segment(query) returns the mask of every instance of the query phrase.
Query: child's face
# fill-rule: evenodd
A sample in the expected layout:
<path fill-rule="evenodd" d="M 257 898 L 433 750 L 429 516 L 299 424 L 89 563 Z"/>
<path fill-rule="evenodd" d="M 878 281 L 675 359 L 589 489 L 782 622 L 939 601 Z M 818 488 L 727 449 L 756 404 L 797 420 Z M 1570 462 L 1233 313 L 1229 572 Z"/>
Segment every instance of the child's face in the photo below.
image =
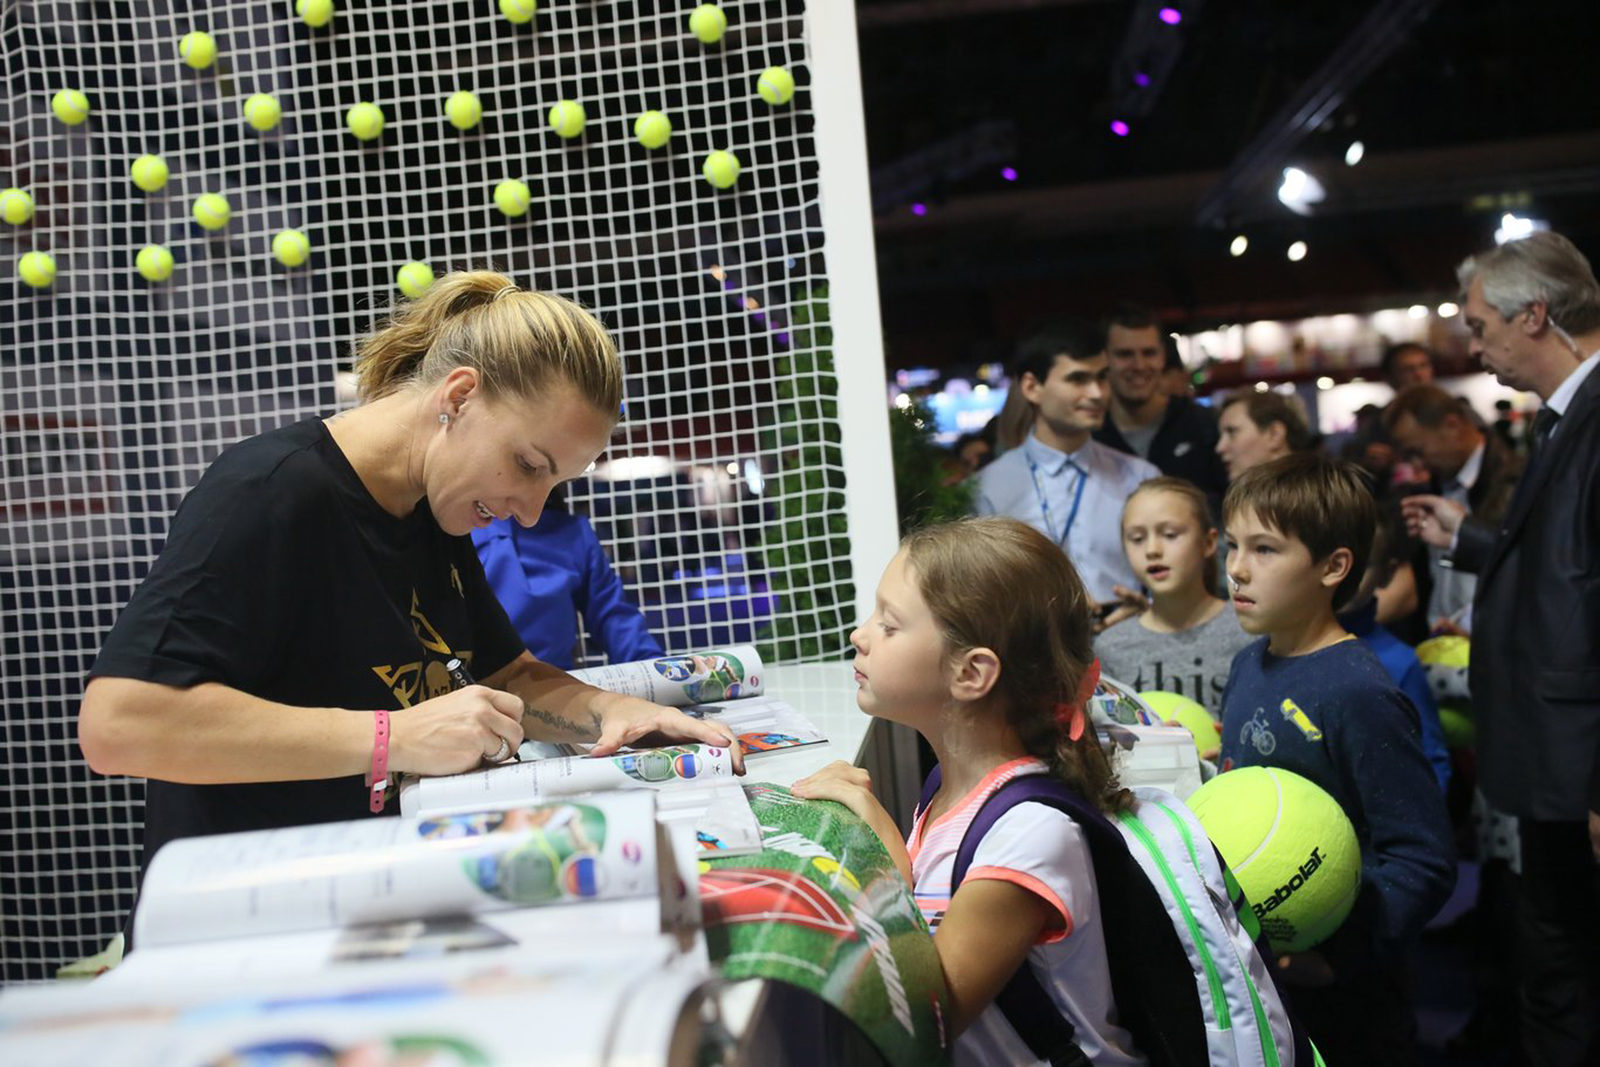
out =
<path fill-rule="evenodd" d="M 1125 507 L 1122 522 L 1123 544 L 1129 563 L 1141 582 L 1157 597 L 1204 587 L 1206 569 L 1213 566 L 1217 538 L 1216 531 L 1203 529 L 1187 499 L 1175 493 L 1159 491 L 1136 492 Z"/>
<path fill-rule="evenodd" d="M 1227 518 L 1225 531 L 1228 549 L 1227 570 L 1234 605 L 1242 628 L 1248 633 L 1273 635 L 1293 630 L 1319 611 L 1330 611 L 1327 583 L 1328 561 L 1314 561 L 1304 543 L 1264 523 L 1251 509 L 1240 509 Z"/>
<path fill-rule="evenodd" d="M 914 725 L 923 717 L 948 703 L 944 641 L 940 627 L 925 604 L 903 550 L 892 559 L 878 586 L 874 613 L 850 635 L 856 654 L 854 665 L 859 707 L 870 715 Z"/>

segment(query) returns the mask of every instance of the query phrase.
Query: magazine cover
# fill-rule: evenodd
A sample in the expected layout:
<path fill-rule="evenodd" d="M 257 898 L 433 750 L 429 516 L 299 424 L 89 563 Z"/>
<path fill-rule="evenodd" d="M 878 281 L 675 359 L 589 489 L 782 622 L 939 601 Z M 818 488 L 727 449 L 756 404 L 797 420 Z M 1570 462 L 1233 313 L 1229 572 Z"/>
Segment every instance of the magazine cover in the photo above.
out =
<path fill-rule="evenodd" d="M 753 646 L 737 646 L 732 648 L 670 656 L 571 671 L 573 677 L 594 687 L 638 697 L 666 706 L 679 706 L 759 695 L 763 691 L 764 670 L 759 654 Z"/>
<path fill-rule="evenodd" d="M 821 997 L 854 1021 L 892 1064 L 920 1067 L 948 1062 L 944 1040 L 945 989 L 933 941 L 909 891 L 877 837 L 863 822 L 840 805 L 802 801 L 780 786 L 757 783 L 745 787 L 763 831 L 763 850 L 754 856 L 710 860 L 702 864 L 700 893 L 708 950 L 724 979 L 762 978 L 784 981 Z"/>

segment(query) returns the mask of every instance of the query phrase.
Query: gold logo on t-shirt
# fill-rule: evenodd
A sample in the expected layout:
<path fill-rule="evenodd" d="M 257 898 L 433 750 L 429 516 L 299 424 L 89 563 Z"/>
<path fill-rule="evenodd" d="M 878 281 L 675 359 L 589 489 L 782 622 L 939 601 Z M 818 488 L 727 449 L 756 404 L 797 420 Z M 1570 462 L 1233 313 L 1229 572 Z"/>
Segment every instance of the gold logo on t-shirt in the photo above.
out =
<path fill-rule="evenodd" d="M 415 635 L 425 650 L 435 653 L 443 659 L 430 658 L 397 665 L 376 665 L 371 668 L 393 695 L 402 709 L 451 691 L 454 686 L 444 662 L 456 655 L 466 662 L 471 662 L 472 652 L 452 650 L 438 630 L 430 623 L 421 609 L 419 597 L 414 589 L 410 617 Z"/>

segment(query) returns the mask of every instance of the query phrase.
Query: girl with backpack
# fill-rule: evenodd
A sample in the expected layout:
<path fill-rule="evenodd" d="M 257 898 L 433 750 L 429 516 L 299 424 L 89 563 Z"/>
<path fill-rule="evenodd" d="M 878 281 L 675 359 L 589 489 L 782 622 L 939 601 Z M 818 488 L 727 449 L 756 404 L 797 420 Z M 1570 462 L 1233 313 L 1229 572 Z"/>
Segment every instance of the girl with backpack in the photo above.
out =
<path fill-rule="evenodd" d="M 1129 1031 L 1119 1027 L 1095 871 L 1080 821 L 1046 803 L 1011 806 L 981 835 L 963 879 L 954 870 L 967 831 L 989 797 L 1018 776 L 1053 776 L 1099 815 L 1113 816 L 1133 802 L 1119 786 L 1084 712 L 1100 671 L 1091 646 L 1091 601 L 1069 560 L 1050 540 L 1017 520 L 984 517 L 923 529 L 908 535 L 879 583 L 875 612 L 851 635 L 859 706 L 868 714 L 908 725 L 927 739 L 939 761 L 940 784 L 918 815 L 908 843 L 873 795 L 865 772 L 839 761 L 792 786 L 796 796 L 840 801 L 873 826 L 909 883 L 933 935 L 949 991 L 950 1027 L 959 1064 L 1025 1064 L 1057 1059 L 1033 1052 L 994 1001 L 1017 975 L 1029 974 L 1069 1030 L 1083 1060 L 1100 1066 L 1148 1063 Z"/>

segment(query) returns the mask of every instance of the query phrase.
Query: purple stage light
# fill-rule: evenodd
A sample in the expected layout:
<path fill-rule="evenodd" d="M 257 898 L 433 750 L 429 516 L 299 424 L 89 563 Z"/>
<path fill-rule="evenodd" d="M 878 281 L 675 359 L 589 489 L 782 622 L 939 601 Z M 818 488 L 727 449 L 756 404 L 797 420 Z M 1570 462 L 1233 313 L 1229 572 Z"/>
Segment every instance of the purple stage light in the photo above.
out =
<path fill-rule="evenodd" d="M 1150 76 L 1146 73 L 1142 71 L 1135 73 L 1133 80 L 1136 85 L 1140 87 L 1148 87 L 1151 81 Z"/>
<path fill-rule="evenodd" d="M 1012 167 L 1009 166 L 1002 169 L 1001 174 L 1002 178 L 1009 182 L 1015 182 L 1018 177 L 1017 171 Z"/>
<path fill-rule="evenodd" d="M 1164 23 L 1171 26 L 1176 26 L 1181 22 L 1182 18 L 1181 12 L 1175 8 L 1169 7 L 1159 9 L 1158 18 Z"/>
<path fill-rule="evenodd" d="M 1111 131 L 1118 137 L 1124 137 L 1128 136 L 1130 132 L 1130 128 L 1127 123 L 1119 119 L 1120 120 L 1113 120 L 1110 124 Z"/>
<path fill-rule="evenodd" d="M 911 210 L 913 214 L 919 217 L 927 215 L 927 207 L 924 203 L 918 202 L 911 205 Z"/>

